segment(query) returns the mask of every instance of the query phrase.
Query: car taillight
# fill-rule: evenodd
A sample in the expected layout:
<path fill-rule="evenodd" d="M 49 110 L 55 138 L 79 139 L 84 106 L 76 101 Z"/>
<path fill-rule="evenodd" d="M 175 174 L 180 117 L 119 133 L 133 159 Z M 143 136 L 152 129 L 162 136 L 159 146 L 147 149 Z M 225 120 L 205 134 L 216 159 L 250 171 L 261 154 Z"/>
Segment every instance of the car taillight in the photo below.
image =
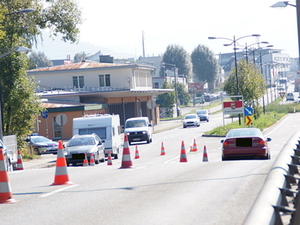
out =
<path fill-rule="evenodd" d="M 266 144 L 266 142 L 260 138 L 253 138 L 252 141 L 252 146 L 265 146 Z"/>
<path fill-rule="evenodd" d="M 229 140 L 225 140 L 223 143 L 223 147 L 234 147 L 235 145 L 235 139 L 231 139 Z"/>

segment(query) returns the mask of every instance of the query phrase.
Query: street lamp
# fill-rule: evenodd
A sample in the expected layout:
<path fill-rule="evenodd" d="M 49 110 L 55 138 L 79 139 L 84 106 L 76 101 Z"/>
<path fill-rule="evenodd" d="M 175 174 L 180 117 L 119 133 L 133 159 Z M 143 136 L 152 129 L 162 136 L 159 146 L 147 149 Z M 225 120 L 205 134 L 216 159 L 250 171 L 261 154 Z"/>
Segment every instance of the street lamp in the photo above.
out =
<path fill-rule="evenodd" d="M 242 36 L 242 37 L 236 39 L 234 34 L 233 39 L 221 37 L 209 37 L 207 38 L 212 40 L 215 39 L 223 39 L 231 41 L 231 43 L 230 44 L 226 44 L 226 46 L 231 46 L 233 43 L 234 47 L 234 51 L 235 65 L 235 69 L 236 85 L 236 94 L 238 97 L 239 93 L 239 88 L 238 75 L 237 58 L 236 49 L 237 51 L 236 44 L 237 46 L 237 41 L 244 38 L 249 37 L 260 37 L 260 35 L 258 34 L 253 34 L 251 35 Z M 241 121 L 240 116 L 239 114 L 239 125 L 241 125 Z"/>
<path fill-rule="evenodd" d="M 3 113 L 2 96 L 2 88 L 0 83 L 0 139 L 3 140 L 2 137 L 3 139 Z M 22 47 L 17 47 L 10 51 L 1 55 L 0 54 L 0 59 L 5 57 L 10 54 L 14 52 L 25 53 L 27 53 L 32 50 L 31 49 L 21 46 Z"/>
<path fill-rule="evenodd" d="M 289 6 L 292 6 L 296 8 L 297 25 L 298 37 L 298 71 L 300 68 L 300 20 L 300 10 L 299 8 L 300 4 L 300 0 L 296 0 L 296 4 L 291 4 L 287 1 L 281 1 L 274 4 L 270 7 L 279 8 L 277 7 L 281 8 Z"/>
<path fill-rule="evenodd" d="M 160 64 L 167 65 L 174 67 L 174 73 L 175 89 L 175 95 L 176 109 L 177 117 L 178 117 L 180 113 L 179 114 L 178 101 L 177 86 L 177 82 L 176 69 L 177 69 L 175 64 L 171 64 L 163 62 Z"/>

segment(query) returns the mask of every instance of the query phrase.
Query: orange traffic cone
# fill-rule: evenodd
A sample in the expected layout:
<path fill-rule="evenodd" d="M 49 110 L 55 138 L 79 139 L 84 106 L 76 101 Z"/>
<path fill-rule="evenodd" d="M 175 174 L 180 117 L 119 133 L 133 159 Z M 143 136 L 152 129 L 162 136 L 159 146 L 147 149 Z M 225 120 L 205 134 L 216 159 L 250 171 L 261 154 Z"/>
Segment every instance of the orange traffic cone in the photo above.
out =
<path fill-rule="evenodd" d="M 196 139 L 194 139 L 193 148 L 189 151 L 193 152 L 195 152 L 199 149 L 197 149 Z"/>
<path fill-rule="evenodd" d="M 93 166 L 95 166 L 95 162 L 94 155 L 93 153 L 90 153 L 90 164 L 88 165 Z"/>
<path fill-rule="evenodd" d="M 206 149 L 206 147 L 204 144 L 203 158 L 203 162 L 207 162 L 208 161 L 208 157 Z"/>
<path fill-rule="evenodd" d="M 17 163 L 16 170 L 23 170 L 24 169 L 23 165 L 22 156 L 20 150 L 18 150 L 18 154 Z"/>
<path fill-rule="evenodd" d="M 111 152 L 112 151 L 108 150 L 108 156 L 107 161 L 107 165 L 112 165 L 112 161 Z"/>
<path fill-rule="evenodd" d="M 181 150 L 180 158 L 180 162 L 187 162 L 187 158 L 184 144 L 184 141 L 182 141 Z"/>
<path fill-rule="evenodd" d="M 56 165 L 55 176 L 54 183 L 51 185 L 66 185 L 71 184 L 73 183 L 69 181 L 69 177 L 68 177 L 66 161 L 63 150 L 63 145 L 61 140 L 57 143 L 59 143 L 58 147 Z"/>
<path fill-rule="evenodd" d="M 137 144 L 136 146 L 135 157 L 135 159 L 139 159 L 140 158 Z"/>
<path fill-rule="evenodd" d="M 85 153 L 84 152 L 85 158 L 83 161 L 83 166 L 88 166 L 87 154 Z"/>
<path fill-rule="evenodd" d="M 12 198 L 12 193 L 10 190 L 10 185 L 6 168 L 4 160 L 4 156 L 3 151 L 1 146 L 0 151 L 0 203 L 13 203 L 18 202 Z"/>
<path fill-rule="evenodd" d="M 161 155 L 165 155 L 166 154 L 165 151 L 164 145 L 162 141 L 161 146 Z"/>
<path fill-rule="evenodd" d="M 132 163 L 131 159 L 129 146 L 128 139 L 127 135 L 124 135 L 124 143 L 123 148 L 122 163 L 120 168 L 130 168 L 132 167 Z"/>

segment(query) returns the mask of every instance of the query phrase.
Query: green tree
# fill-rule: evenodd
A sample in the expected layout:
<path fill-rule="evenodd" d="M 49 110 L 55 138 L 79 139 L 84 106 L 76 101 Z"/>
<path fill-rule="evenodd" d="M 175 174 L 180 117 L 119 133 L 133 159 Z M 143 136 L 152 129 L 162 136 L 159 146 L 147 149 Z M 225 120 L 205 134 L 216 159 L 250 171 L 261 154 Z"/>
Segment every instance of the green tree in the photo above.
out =
<path fill-rule="evenodd" d="M 76 53 L 74 57 L 74 61 L 73 59 L 74 63 L 76 63 L 81 62 L 85 60 L 87 55 L 86 54 L 85 52 L 80 52 L 82 53 Z"/>
<path fill-rule="evenodd" d="M 77 40 L 79 32 L 78 25 L 81 24 L 81 13 L 78 9 L 76 1 L 70 0 L 4 0 L 0 2 L 1 6 L 0 17 L 0 54 L 6 53 L 20 46 L 25 46 L 29 48 L 38 43 L 38 39 L 42 39 L 42 30 L 46 29 L 50 32 L 50 36 L 60 36 L 63 41 L 69 41 L 73 43 Z M 28 79 L 26 72 L 29 59 L 25 54 L 14 52 L 0 59 L 0 80 L 2 97 L 3 113 L 3 121 L 4 135 L 13 134 L 17 134 L 19 147 L 24 143 L 24 137 L 29 134 L 32 127 L 36 119 L 36 115 L 40 112 L 39 102 L 36 94 L 34 93 L 36 86 L 33 81 Z M 32 8 L 36 11 L 28 13 L 14 13 L 25 8 Z M 3 31 L 3 37 L 1 34 Z"/>
<path fill-rule="evenodd" d="M 244 101 L 246 106 L 252 107 L 254 110 L 254 115 L 257 119 L 260 115 L 262 110 L 259 104 L 259 99 L 265 94 L 266 90 L 266 83 L 263 76 L 258 69 L 255 64 L 247 64 L 246 60 L 242 60 L 237 64 L 238 84 L 238 88 L 239 92 L 237 93 L 236 69 L 237 68 L 232 69 L 230 76 L 226 80 L 224 84 L 224 89 L 228 94 L 233 96 L 238 94 L 243 96 Z"/>
<path fill-rule="evenodd" d="M 52 61 L 48 58 L 46 56 L 44 52 L 40 52 L 36 53 L 37 52 L 31 52 L 30 56 L 28 57 L 30 58 L 29 67 L 28 69 L 32 69 L 44 67 L 49 67 L 53 66 L 53 65 Z"/>
<path fill-rule="evenodd" d="M 157 100 L 160 104 L 160 108 L 165 108 L 168 115 L 171 116 L 173 115 L 173 107 L 175 103 L 175 92 L 169 92 L 167 93 L 160 94 L 157 96 Z M 170 83 L 166 81 L 165 81 L 162 86 L 162 89 L 174 89 L 174 86 Z"/>
<path fill-rule="evenodd" d="M 166 63 L 165 68 L 161 70 L 160 74 L 162 75 L 160 76 L 164 76 L 163 72 L 164 74 L 165 69 L 174 70 L 174 67 L 167 64 L 174 64 L 175 66 L 178 70 L 178 75 L 182 75 L 187 78 L 188 81 L 190 78 L 190 59 L 189 55 L 186 50 L 182 47 L 178 45 L 168 45 L 165 52 L 162 58 L 162 62 Z"/>
<path fill-rule="evenodd" d="M 192 69 L 193 72 L 195 76 L 199 81 L 203 81 L 205 83 L 213 84 L 217 76 L 218 72 L 218 63 L 215 57 L 214 58 L 214 53 L 207 47 L 203 45 L 198 45 L 193 51 L 191 55 Z"/>
<path fill-rule="evenodd" d="M 186 85 L 185 85 L 181 83 L 177 83 L 178 100 L 180 101 L 180 105 L 182 105 L 187 106 L 189 103 L 191 98 L 187 90 L 187 89 Z"/>

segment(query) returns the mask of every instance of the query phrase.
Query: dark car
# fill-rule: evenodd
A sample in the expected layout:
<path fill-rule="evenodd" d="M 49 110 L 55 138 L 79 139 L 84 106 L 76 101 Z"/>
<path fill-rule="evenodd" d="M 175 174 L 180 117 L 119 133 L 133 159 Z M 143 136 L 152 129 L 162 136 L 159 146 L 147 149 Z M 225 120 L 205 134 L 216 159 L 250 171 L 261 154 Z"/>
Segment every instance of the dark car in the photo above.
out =
<path fill-rule="evenodd" d="M 69 141 L 65 149 L 65 156 L 67 164 L 68 167 L 71 163 L 72 165 L 83 164 L 86 155 L 88 161 L 90 161 L 90 154 L 93 153 L 95 162 L 95 164 L 99 164 L 100 161 L 103 162 L 105 161 L 104 146 L 104 140 L 101 140 L 101 139 L 98 135 L 94 134 L 88 134 L 86 135 L 74 135 Z"/>
<path fill-rule="evenodd" d="M 43 136 L 29 136 L 27 140 L 26 140 L 31 147 L 32 147 L 36 154 L 41 155 L 39 154 L 48 153 L 57 154 L 58 146 L 58 142 L 53 141 Z"/>
<path fill-rule="evenodd" d="M 201 121 L 205 121 L 209 122 L 209 111 L 207 110 L 197 110 L 196 113 L 200 120 Z"/>
<path fill-rule="evenodd" d="M 225 139 L 221 140 L 222 146 L 222 160 L 234 159 L 241 158 L 253 158 L 270 159 L 270 151 L 267 142 L 271 141 L 271 138 L 267 138 L 265 139 L 260 129 L 256 128 L 239 128 L 237 129 L 233 129 L 228 132 Z"/>

